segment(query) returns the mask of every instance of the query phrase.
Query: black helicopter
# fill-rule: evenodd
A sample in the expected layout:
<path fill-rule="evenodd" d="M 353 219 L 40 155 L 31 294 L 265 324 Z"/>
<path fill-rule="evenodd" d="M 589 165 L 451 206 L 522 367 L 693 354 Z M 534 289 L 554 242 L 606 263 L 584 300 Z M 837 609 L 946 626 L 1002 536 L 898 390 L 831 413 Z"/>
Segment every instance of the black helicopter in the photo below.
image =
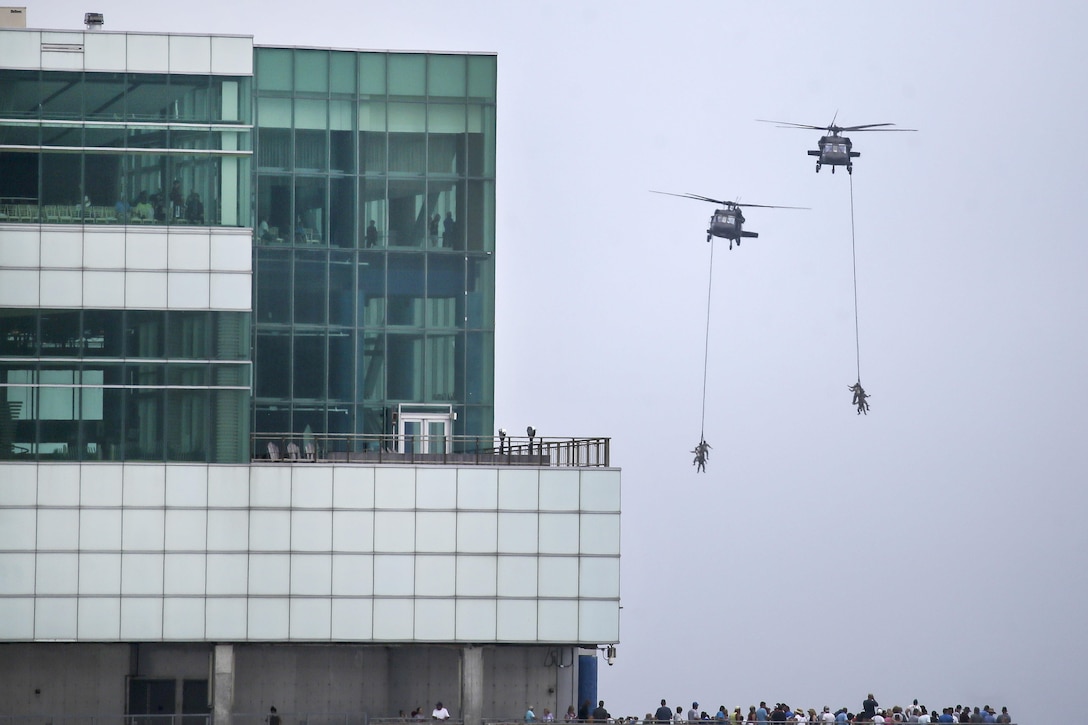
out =
<path fill-rule="evenodd" d="M 739 246 L 742 238 L 757 238 L 759 233 L 742 230 L 745 220 L 741 207 L 771 208 L 784 209 L 809 209 L 805 207 L 797 207 L 768 205 L 719 200 L 699 195 L 689 193 L 681 194 L 658 191 L 651 191 L 655 193 L 703 201 L 722 206 L 714 212 L 709 222 L 707 232 L 707 242 L 716 237 L 728 239 L 732 250 L 734 242 Z"/>
<path fill-rule="evenodd" d="M 795 128 L 802 129 L 827 131 L 831 134 L 819 138 L 818 149 L 807 151 L 808 155 L 817 157 L 816 172 L 818 173 L 824 164 L 831 166 L 833 174 L 836 166 L 845 166 L 849 174 L 852 174 L 853 163 L 852 159 L 860 156 L 860 152 L 853 151 L 851 139 L 842 135 L 843 132 L 868 131 L 916 131 L 916 129 L 884 128 L 896 125 L 892 123 L 867 124 L 845 127 L 836 125 L 837 114 L 830 125 L 822 126 L 758 119 L 758 121 L 779 124 L 779 128 Z"/>

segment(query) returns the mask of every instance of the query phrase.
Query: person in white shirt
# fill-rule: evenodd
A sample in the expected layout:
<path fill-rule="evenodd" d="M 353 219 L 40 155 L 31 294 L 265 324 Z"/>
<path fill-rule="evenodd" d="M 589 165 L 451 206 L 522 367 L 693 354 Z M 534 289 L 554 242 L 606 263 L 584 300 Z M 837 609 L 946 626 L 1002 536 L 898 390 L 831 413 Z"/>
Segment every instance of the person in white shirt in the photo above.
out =
<path fill-rule="evenodd" d="M 432 712 L 432 719 L 439 720 L 446 720 L 450 718 L 450 715 L 447 709 L 443 706 L 442 702 L 438 702 Z"/>

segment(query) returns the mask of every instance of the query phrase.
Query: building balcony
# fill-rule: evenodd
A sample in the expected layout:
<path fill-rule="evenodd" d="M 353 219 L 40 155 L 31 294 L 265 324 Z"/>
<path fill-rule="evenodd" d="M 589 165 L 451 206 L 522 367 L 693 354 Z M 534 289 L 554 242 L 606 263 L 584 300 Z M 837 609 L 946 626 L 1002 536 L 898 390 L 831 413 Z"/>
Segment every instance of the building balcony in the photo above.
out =
<path fill-rule="evenodd" d="M 610 467 L 610 437 L 521 437 L 505 435 L 492 437 L 414 434 L 318 434 L 260 433 L 252 435 L 252 462 L 257 463 L 350 463 L 367 464 L 526 466 L 541 467 Z"/>

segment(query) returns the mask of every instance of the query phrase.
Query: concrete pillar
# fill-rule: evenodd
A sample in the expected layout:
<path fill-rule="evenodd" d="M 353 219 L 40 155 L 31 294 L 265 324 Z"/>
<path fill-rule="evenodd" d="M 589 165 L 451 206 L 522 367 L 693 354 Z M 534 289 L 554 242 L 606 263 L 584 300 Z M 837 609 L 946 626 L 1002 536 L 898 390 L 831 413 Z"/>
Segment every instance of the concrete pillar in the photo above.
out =
<path fill-rule="evenodd" d="M 213 715 L 213 725 L 231 725 L 234 697 L 235 667 L 233 645 L 229 644 L 217 644 L 214 648 L 214 655 L 213 670 L 214 674 L 213 691 L 214 696 Z"/>
<path fill-rule="evenodd" d="M 483 711 L 484 676 L 483 651 L 480 647 L 467 646 L 462 651 L 461 675 L 462 717 L 465 725 L 482 725 Z"/>

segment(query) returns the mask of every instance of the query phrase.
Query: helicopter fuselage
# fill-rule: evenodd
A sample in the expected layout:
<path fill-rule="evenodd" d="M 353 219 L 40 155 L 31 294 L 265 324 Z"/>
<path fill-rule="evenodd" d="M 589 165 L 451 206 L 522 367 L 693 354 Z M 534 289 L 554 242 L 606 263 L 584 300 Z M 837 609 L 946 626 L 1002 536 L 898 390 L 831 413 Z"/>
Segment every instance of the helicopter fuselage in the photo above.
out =
<path fill-rule="evenodd" d="M 837 134 L 821 137 L 818 143 L 818 149 L 808 151 L 808 155 L 817 157 L 816 168 L 818 174 L 822 165 L 837 166 L 846 166 L 849 173 L 852 173 L 852 159 L 860 156 L 860 152 L 852 151 L 852 143 L 850 139 Z"/>
<path fill-rule="evenodd" d="M 716 210 L 709 222 L 707 232 L 707 242 L 713 237 L 724 238 L 730 240 L 730 249 L 733 242 L 740 243 L 741 238 L 757 238 L 759 233 L 743 231 L 744 218 L 739 209 L 733 208 Z"/>

